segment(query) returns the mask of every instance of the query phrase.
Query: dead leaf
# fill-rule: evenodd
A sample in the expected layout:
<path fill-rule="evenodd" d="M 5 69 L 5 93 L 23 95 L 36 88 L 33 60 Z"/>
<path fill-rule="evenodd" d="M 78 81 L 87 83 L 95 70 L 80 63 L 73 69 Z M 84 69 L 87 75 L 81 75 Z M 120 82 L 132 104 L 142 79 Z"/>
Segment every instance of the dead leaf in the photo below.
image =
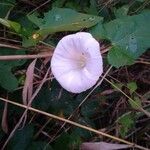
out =
<path fill-rule="evenodd" d="M 28 101 L 31 99 L 33 91 L 33 85 L 34 71 L 35 66 L 36 62 L 37 59 L 36 59 L 33 61 L 32 62 L 27 69 L 26 76 L 25 84 L 24 84 L 22 96 L 23 98 L 23 104 L 26 105 L 27 105 Z"/>

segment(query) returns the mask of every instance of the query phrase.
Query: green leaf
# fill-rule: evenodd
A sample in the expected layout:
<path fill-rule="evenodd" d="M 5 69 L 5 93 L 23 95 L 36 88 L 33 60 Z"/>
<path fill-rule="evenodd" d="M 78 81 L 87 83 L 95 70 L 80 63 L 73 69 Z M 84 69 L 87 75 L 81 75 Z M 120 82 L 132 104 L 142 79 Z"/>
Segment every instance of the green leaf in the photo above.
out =
<path fill-rule="evenodd" d="M 75 133 L 71 133 L 70 138 L 70 144 L 69 144 L 71 148 L 78 149 L 79 149 L 79 147 L 81 144 L 81 139 L 79 135 Z"/>
<path fill-rule="evenodd" d="M 40 28 L 44 23 L 44 19 L 39 17 L 38 15 L 40 15 L 36 12 L 32 14 L 27 16 L 28 19 L 33 23 Z"/>
<path fill-rule="evenodd" d="M 54 149 L 55 150 L 61 150 L 59 149 L 66 150 L 75 149 L 79 149 L 79 144 L 81 143 L 80 138 L 78 135 L 79 134 L 74 133 L 70 134 L 66 133 L 63 133 L 58 139 L 58 141 L 57 139 L 53 147 Z"/>
<path fill-rule="evenodd" d="M 110 50 L 110 51 L 107 56 L 108 60 L 108 61 L 111 65 L 116 67 L 119 68 L 120 66 L 129 65 L 133 64 L 134 63 L 134 59 L 132 58 L 131 57 L 131 56 L 124 52 L 125 51 L 121 48 L 116 46 L 113 46 Z"/>
<path fill-rule="evenodd" d="M 88 117 L 92 117 L 92 115 L 94 115 L 97 111 L 99 105 L 98 104 L 98 100 L 96 99 L 97 100 L 89 99 L 89 101 L 87 101 L 87 103 L 81 107 L 81 112 L 83 116 Z"/>
<path fill-rule="evenodd" d="M 64 31 L 77 31 L 83 28 L 88 28 L 93 26 L 97 24 L 102 18 L 97 16 L 80 13 L 77 12 L 71 9 L 65 8 L 53 8 L 52 10 L 44 14 L 44 18 L 43 19 L 38 17 L 37 14 L 33 14 L 29 16 L 28 15 L 29 20 L 36 24 L 40 29 L 40 30 L 36 32 L 38 34 L 43 35 L 41 36 L 46 35 L 52 33 Z"/>
<path fill-rule="evenodd" d="M 27 38 L 29 37 L 23 37 L 22 40 L 22 46 L 25 47 L 36 46 L 36 45 L 38 41 L 39 40 L 35 40 L 31 37 Z"/>
<path fill-rule="evenodd" d="M 65 133 L 61 135 L 57 141 L 56 140 L 54 147 L 53 145 L 54 149 L 54 150 L 58 150 L 62 149 L 63 150 L 69 150 L 69 146 L 70 138 L 69 134 Z"/>
<path fill-rule="evenodd" d="M 18 83 L 18 82 L 16 78 L 11 72 L 10 68 L 1 68 L 0 66 L 0 85 L 4 88 L 10 91 L 13 91 L 16 87 L 17 89 Z"/>
<path fill-rule="evenodd" d="M 122 8 L 117 9 L 116 8 L 114 12 L 117 19 L 118 18 L 126 17 L 129 9 L 129 5 L 125 5 L 121 7 Z"/>
<path fill-rule="evenodd" d="M 43 87 L 39 92 L 38 94 L 35 98 L 35 101 L 34 99 L 32 106 L 33 104 L 33 108 L 34 107 L 41 110 L 46 111 L 49 107 L 51 104 L 51 96 L 50 98 L 51 94 L 51 90 L 47 87 L 49 86 L 46 85 L 44 86 Z"/>
<path fill-rule="evenodd" d="M 14 67 L 20 66 L 24 64 L 25 62 L 25 60 L 17 60 L 13 61 L 0 61 L 0 83 L 1 87 L 2 87 L 9 91 L 13 91 L 16 87 L 17 89 L 18 83 L 18 82 L 16 78 L 12 73 L 13 72 L 11 72 Z M 25 54 L 25 51 L 23 50 L 18 51 L 18 50 L 11 49 L 5 48 L 1 48 L 0 51 L 0 55 L 10 55 Z"/>
<path fill-rule="evenodd" d="M 107 23 L 103 24 L 100 23 L 91 29 L 90 32 L 95 36 L 100 39 L 106 39 L 111 41 L 113 47 L 112 50 L 109 51 L 109 54 L 108 59 L 109 63 L 117 67 L 126 65 L 131 64 L 133 64 L 131 62 L 132 58 L 134 60 L 138 58 L 141 54 L 147 50 L 150 46 L 149 40 L 150 34 L 149 25 L 150 27 L 150 11 L 146 11 L 142 13 L 137 15 L 129 16 L 121 18 L 116 19 Z M 122 58 L 126 58 L 122 55 L 126 55 L 128 57 L 127 60 L 122 59 L 122 62 L 120 58 L 120 57 L 114 58 L 116 57 L 116 53 L 114 53 L 114 45 L 116 50 L 116 46 L 117 48 L 117 56 L 121 55 L 121 57 Z M 118 60 L 118 64 L 117 62 Z"/>
<path fill-rule="evenodd" d="M 1 24 L 13 30 L 18 33 L 18 31 L 19 33 L 21 29 L 21 25 L 19 23 L 12 21 L 6 19 L 0 18 L 0 24 Z"/>
<path fill-rule="evenodd" d="M 73 101 L 73 98 L 71 94 L 62 89 L 62 88 L 54 79 L 53 82 L 51 84 L 51 89 L 49 89 L 49 85 L 45 85 L 40 91 L 33 102 L 33 105 L 34 107 L 44 111 L 47 110 L 50 112 L 57 114 L 61 114 L 65 116 L 69 116 L 71 111 L 72 113 L 76 107 L 77 107 L 79 103 L 76 103 L 76 101 Z"/>
<path fill-rule="evenodd" d="M 46 146 L 45 150 L 53 150 L 51 146 L 46 144 L 48 144 L 48 143 L 40 141 L 36 142 L 32 142 L 31 145 L 26 149 L 29 150 L 43 150 L 45 146 Z"/>
<path fill-rule="evenodd" d="M 127 84 L 128 89 L 129 89 L 131 94 L 137 90 L 137 86 L 136 82 L 131 82 Z"/>
<path fill-rule="evenodd" d="M 93 0 L 90 0 L 90 6 L 88 10 L 88 12 L 89 12 L 94 15 L 98 15 L 98 12 L 97 1 Z"/>
<path fill-rule="evenodd" d="M 33 128 L 30 124 L 30 126 L 26 126 L 22 129 L 18 129 L 15 134 L 11 139 L 8 145 L 8 149 L 15 150 L 26 150 L 30 143 L 33 136 Z"/>
<path fill-rule="evenodd" d="M 52 7 L 63 7 L 64 4 L 66 0 L 60 0 L 62 1 L 58 0 L 56 0 L 52 3 Z"/>
<path fill-rule="evenodd" d="M 120 125 L 119 131 L 121 136 L 124 137 L 125 137 L 129 130 L 133 127 L 134 123 L 134 116 L 130 113 L 126 113 L 124 114 L 120 117 L 119 117 L 117 121 Z"/>
<path fill-rule="evenodd" d="M 0 3 L 0 17 L 2 18 L 6 17 L 7 14 L 9 10 L 13 7 L 14 7 L 14 5 L 8 1 L 8 2 L 5 0 L 1 0 Z"/>

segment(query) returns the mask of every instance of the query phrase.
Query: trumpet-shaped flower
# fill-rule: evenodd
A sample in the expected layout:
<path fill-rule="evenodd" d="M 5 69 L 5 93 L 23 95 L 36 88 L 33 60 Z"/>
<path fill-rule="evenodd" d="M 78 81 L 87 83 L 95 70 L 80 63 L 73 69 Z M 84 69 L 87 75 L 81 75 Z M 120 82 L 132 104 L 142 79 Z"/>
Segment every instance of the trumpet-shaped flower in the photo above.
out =
<path fill-rule="evenodd" d="M 102 56 L 101 56 L 99 43 L 94 39 L 90 33 L 82 32 L 77 32 L 79 33 L 68 35 L 66 36 L 61 39 L 56 47 L 53 55 L 51 61 L 51 69 L 53 74 L 56 79 L 64 89 L 73 93 L 79 93 L 85 91 L 95 85 L 103 71 L 103 67 Z"/>

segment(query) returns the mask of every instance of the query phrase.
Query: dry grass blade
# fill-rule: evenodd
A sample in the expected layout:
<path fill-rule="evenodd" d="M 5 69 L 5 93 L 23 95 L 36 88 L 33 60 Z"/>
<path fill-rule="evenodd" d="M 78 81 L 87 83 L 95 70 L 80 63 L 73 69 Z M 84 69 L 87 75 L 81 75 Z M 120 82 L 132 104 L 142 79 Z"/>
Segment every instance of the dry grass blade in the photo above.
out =
<path fill-rule="evenodd" d="M 44 54 L 28 55 L 12 55 L 0 56 L 0 59 L 1 61 L 6 60 L 12 60 L 25 59 L 30 59 L 43 58 L 50 57 L 53 55 L 49 52 Z"/>
<path fill-rule="evenodd" d="M 49 119 L 48 120 L 38 131 L 35 135 L 34 138 L 37 138 L 42 131 L 49 123 L 52 119 L 51 118 Z"/>
<path fill-rule="evenodd" d="M 62 121 L 77 127 L 93 132 L 93 133 L 107 137 L 119 142 L 121 142 L 125 144 L 127 144 L 135 148 L 137 148 L 141 150 L 149 150 L 149 149 L 142 146 L 138 145 L 134 143 L 132 143 L 123 139 L 113 136 L 103 132 L 97 130 L 87 126 L 71 121 L 67 119 L 62 118 L 57 116 L 43 111 L 27 106 L 11 101 L 0 97 L 0 101 L 1 100 L 5 102 L 7 102 L 14 105 L 18 106 L 22 108 L 25 108 L 26 110 L 30 110 L 35 112 L 49 117 L 57 120 Z M 4 145 L 2 149 L 3 150 L 4 150 Z M 6 144 L 5 145 L 6 147 Z"/>
<path fill-rule="evenodd" d="M 8 104 L 9 103 L 5 102 L 3 113 L 2 120 L 2 125 L 1 123 L 3 131 L 6 133 L 8 133 L 8 129 L 7 118 L 7 110 Z"/>
<path fill-rule="evenodd" d="M 47 80 L 46 80 L 48 75 L 50 71 L 50 67 L 49 67 L 41 83 L 32 96 L 29 102 L 28 101 L 28 105 L 25 107 L 26 109 L 22 115 L 18 122 L 14 128 L 11 132 L 9 136 L 5 142 L 2 148 L 0 149 L 3 150 L 4 150 L 7 144 L 11 138 L 14 134 L 15 132 L 22 122 L 28 110 L 28 107 L 29 109 L 33 100 L 36 96 L 42 87 L 43 85 Z"/>
<path fill-rule="evenodd" d="M 22 47 L 13 45 L 8 44 L 10 45 L 2 43 L 1 43 L 0 42 L 0 47 L 10 48 L 20 50 L 22 49 Z"/>
<path fill-rule="evenodd" d="M 145 64 L 146 65 L 150 65 L 150 62 L 144 61 L 136 61 L 135 63 Z"/>
<path fill-rule="evenodd" d="M 150 1 L 149 0 L 145 0 L 145 2 L 137 9 L 133 12 L 131 13 L 133 14 L 143 10 L 146 6 L 150 4 Z"/>
<path fill-rule="evenodd" d="M 99 11 L 99 13 L 106 7 L 114 1 L 112 0 L 108 0 L 104 5 Z"/>
<path fill-rule="evenodd" d="M 131 146 L 130 145 L 122 144 L 115 144 L 103 142 L 84 142 L 86 143 L 82 143 L 81 148 L 81 150 L 117 150 L 121 149 L 130 148 Z"/>

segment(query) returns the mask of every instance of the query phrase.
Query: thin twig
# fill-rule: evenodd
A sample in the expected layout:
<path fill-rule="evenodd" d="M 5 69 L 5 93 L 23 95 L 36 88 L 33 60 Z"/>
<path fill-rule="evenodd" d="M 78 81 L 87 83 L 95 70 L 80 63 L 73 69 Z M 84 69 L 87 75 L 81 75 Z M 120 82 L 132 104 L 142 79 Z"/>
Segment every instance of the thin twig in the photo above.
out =
<path fill-rule="evenodd" d="M 49 122 L 53 119 L 49 118 L 46 123 L 42 126 L 34 136 L 34 138 L 37 138 L 38 136 L 49 123 Z"/>
<path fill-rule="evenodd" d="M 28 13 L 28 15 L 32 14 L 34 12 L 45 5 L 51 1 L 52 0 L 49 0 L 45 2 L 33 10 Z"/>
<path fill-rule="evenodd" d="M 19 46 L 9 45 L 11 44 L 7 45 L 9 44 L 0 43 L 0 47 L 10 48 L 19 50 L 24 48 L 21 47 Z"/>
<path fill-rule="evenodd" d="M 139 60 L 134 63 L 137 63 L 143 64 L 150 65 L 150 62 L 144 61 L 140 60 L 142 61 Z"/>
<path fill-rule="evenodd" d="M 98 12 L 100 13 L 105 7 L 107 7 L 108 4 L 112 4 L 110 3 L 114 1 L 112 0 L 108 0 L 104 5 Z"/>
<path fill-rule="evenodd" d="M 22 42 L 14 39 L 11 39 L 3 37 L 0 37 L 0 40 L 13 42 L 18 43 L 22 44 L 20 43 Z M 14 33 L 12 32 L 11 32 L 5 31 L 12 34 Z M 2 30 L 0 30 L 0 32 L 5 32 Z"/>
<path fill-rule="evenodd" d="M 0 56 L 0 61 L 3 60 L 3 61 L 6 60 L 12 60 L 25 59 L 31 59 L 42 58 L 51 57 L 52 55 L 52 53 L 48 52 L 50 53 L 43 54 L 29 55 L 10 55 Z"/>
<path fill-rule="evenodd" d="M 92 132 L 96 134 L 97 134 L 110 138 L 119 142 L 121 142 L 129 145 L 136 148 L 143 150 L 149 150 L 149 149 L 142 146 L 138 145 L 134 143 L 132 143 L 123 139 L 113 136 L 103 132 L 97 130 L 87 126 L 71 121 L 67 119 L 62 118 L 52 114 L 36 109 L 35 108 L 20 104 L 16 102 L 5 99 L 0 97 L 0 101 L 1 100 L 5 102 L 7 102 L 16 106 L 18 106 L 22 108 L 29 109 L 27 110 L 33 111 L 40 114 L 44 115 L 57 120 L 62 121 L 75 126 L 81 128 Z"/>

